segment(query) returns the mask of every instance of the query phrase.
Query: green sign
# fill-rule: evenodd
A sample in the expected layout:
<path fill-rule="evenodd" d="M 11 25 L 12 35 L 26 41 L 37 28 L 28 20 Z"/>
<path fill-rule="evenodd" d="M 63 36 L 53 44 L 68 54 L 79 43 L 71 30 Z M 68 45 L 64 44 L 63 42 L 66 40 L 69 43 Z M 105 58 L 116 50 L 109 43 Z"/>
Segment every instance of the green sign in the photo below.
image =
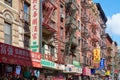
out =
<path fill-rule="evenodd" d="M 41 61 L 42 66 L 54 68 L 55 67 L 55 63 L 51 61 L 43 59 Z"/>
<path fill-rule="evenodd" d="M 77 67 L 80 67 L 80 63 L 77 61 L 73 61 L 73 65 Z"/>

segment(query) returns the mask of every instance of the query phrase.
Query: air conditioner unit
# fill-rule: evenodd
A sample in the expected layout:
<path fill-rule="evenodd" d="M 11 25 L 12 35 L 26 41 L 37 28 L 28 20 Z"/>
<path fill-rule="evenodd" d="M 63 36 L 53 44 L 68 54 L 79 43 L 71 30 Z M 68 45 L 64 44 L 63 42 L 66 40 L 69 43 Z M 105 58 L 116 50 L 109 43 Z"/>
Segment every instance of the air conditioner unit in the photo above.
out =
<path fill-rule="evenodd" d="M 20 14 L 20 19 L 23 19 L 23 11 L 21 11 Z"/>

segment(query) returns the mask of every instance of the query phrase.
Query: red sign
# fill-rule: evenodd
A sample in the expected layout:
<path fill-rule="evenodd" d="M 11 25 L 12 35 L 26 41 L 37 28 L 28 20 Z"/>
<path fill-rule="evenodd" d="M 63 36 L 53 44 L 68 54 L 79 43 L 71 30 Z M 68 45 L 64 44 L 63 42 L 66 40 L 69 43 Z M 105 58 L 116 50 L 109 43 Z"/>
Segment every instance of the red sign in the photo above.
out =
<path fill-rule="evenodd" d="M 25 66 L 26 66 L 41 67 L 40 60 L 42 55 L 40 53 L 34 52 L 24 49 L 9 45 L 8 44 L 0 43 L 0 62 L 8 63 L 13 64 L 17 64 Z"/>
<path fill-rule="evenodd" d="M 91 71 L 88 67 L 84 67 L 82 73 L 84 74 L 82 75 L 90 76 L 91 75 Z"/>

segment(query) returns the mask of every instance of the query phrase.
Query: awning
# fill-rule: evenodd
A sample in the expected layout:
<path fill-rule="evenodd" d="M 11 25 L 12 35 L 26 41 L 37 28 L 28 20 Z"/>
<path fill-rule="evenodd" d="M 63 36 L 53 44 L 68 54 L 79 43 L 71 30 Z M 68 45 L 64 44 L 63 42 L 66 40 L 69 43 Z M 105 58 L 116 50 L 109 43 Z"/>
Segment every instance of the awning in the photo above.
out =
<path fill-rule="evenodd" d="M 0 62 L 4 63 L 13 64 L 18 64 L 24 66 L 28 66 L 41 68 L 42 67 L 40 62 L 42 55 L 41 54 L 36 52 L 32 52 L 28 50 L 20 48 L 6 44 L 2 43 L 0 43 Z"/>

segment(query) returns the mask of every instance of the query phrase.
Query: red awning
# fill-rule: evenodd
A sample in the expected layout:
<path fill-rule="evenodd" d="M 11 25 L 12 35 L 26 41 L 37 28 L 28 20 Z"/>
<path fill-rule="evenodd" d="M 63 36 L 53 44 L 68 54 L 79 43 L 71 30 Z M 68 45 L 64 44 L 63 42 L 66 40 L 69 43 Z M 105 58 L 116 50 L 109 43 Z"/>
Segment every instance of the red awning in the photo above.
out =
<path fill-rule="evenodd" d="M 40 62 L 42 55 L 42 54 L 34 52 L 32 52 L 28 50 L 20 48 L 6 44 L 2 43 L 0 43 L 0 62 L 4 63 L 13 64 L 18 64 L 24 66 L 28 66 L 41 68 L 42 67 Z"/>

